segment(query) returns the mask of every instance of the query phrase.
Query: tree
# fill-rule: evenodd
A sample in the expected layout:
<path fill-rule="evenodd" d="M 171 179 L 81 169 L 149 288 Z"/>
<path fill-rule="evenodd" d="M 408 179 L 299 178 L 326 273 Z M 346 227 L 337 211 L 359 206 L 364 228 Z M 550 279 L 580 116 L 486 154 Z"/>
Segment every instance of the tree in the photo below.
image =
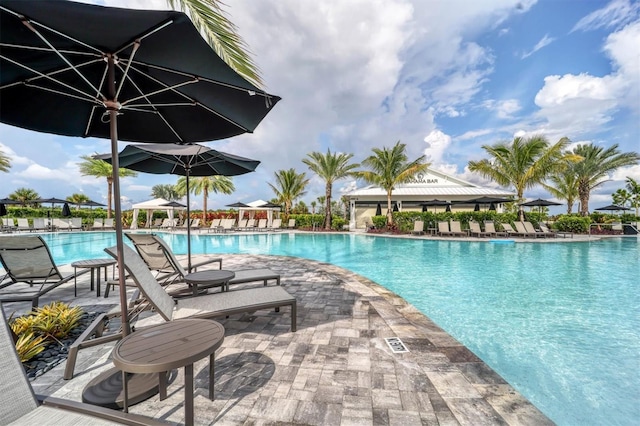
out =
<path fill-rule="evenodd" d="M 83 176 L 87 176 L 102 177 L 106 178 L 108 186 L 107 197 L 107 217 L 110 218 L 112 211 L 112 200 L 113 172 L 113 168 L 111 164 L 103 160 L 94 158 L 90 156 L 80 156 L 84 161 L 78 164 L 80 171 Z M 137 176 L 137 172 L 124 168 L 120 168 L 118 172 L 120 177 L 133 177 Z"/>
<path fill-rule="evenodd" d="M 357 163 L 349 164 L 349 160 L 353 157 L 353 154 L 337 153 L 332 153 L 328 148 L 326 154 L 318 152 L 314 152 L 307 154 L 307 158 L 302 160 L 315 174 L 325 181 L 325 219 L 324 228 L 328 230 L 331 229 L 331 210 L 332 188 L 334 182 L 338 180 L 352 175 L 353 171 L 360 166 Z"/>
<path fill-rule="evenodd" d="M 578 182 L 578 191 L 580 202 L 580 214 L 586 217 L 589 213 L 588 205 L 591 191 L 604 183 L 607 179 L 610 173 L 621 167 L 635 165 L 640 161 L 640 155 L 634 152 L 622 153 L 618 150 L 618 144 L 615 144 L 608 148 L 600 147 L 593 144 L 586 144 L 577 146 L 572 153 L 582 159 L 571 166 Z"/>
<path fill-rule="evenodd" d="M 263 86 L 258 67 L 251 58 L 246 44 L 237 32 L 237 28 L 227 17 L 221 7 L 222 2 L 215 0 L 167 0 L 167 4 L 173 9 L 183 11 L 189 16 L 196 27 L 214 50 L 229 66 L 257 87 Z"/>
<path fill-rule="evenodd" d="M 11 166 L 10 158 L 5 153 L 0 150 L 0 172 L 6 172 L 8 173 Z"/>
<path fill-rule="evenodd" d="M 425 156 L 423 155 L 413 161 L 409 162 L 406 153 L 406 145 L 399 141 L 390 149 L 384 147 L 383 149 L 373 148 L 372 150 L 374 154 L 364 159 L 361 164 L 371 170 L 365 171 L 357 171 L 353 175 L 371 184 L 377 185 L 386 191 L 387 197 L 387 226 L 392 226 L 393 222 L 392 205 L 391 201 L 392 197 L 392 193 L 396 185 L 409 182 L 413 179 L 415 174 L 426 171 L 430 164 L 424 162 Z"/>
<path fill-rule="evenodd" d="M 632 196 L 630 192 L 629 192 L 625 189 L 618 189 L 612 194 L 612 198 L 613 204 L 620 206 L 625 207 L 630 203 Z"/>
<path fill-rule="evenodd" d="M 640 216 L 640 183 L 632 178 L 627 176 L 626 179 L 626 188 L 629 192 L 631 196 L 630 199 L 630 204 L 633 209 L 634 207 L 636 211 L 635 214 L 636 216 Z"/>
<path fill-rule="evenodd" d="M 206 224 L 207 210 L 207 201 L 209 193 L 216 193 L 231 194 L 235 189 L 231 178 L 226 176 L 219 176 L 191 177 L 189 181 L 189 190 L 195 195 L 203 194 L 203 217 L 202 215 L 203 224 Z M 183 176 L 179 178 L 175 188 L 181 196 L 186 195 L 186 177 Z"/>
<path fill-rule="evenodd" d="M 25 206 L 40 198 L 39 194 L 33 189 L 27 188 L 22 187 L 17 189 L 7 197 L 12 200 L 20 202 L 21 206 Z"/>
<path fill-rule="evenodd" d="M 578 189 L 577 180 L 575 174 L 571 172 L 571 168 L 564 171 L 551 175 L 549 178 L 552 184 L 543 183 L 543 187 L 549 191 L 554 196 L 561 200 L 566 200 L 567 204 L 567 214 L 572 214 L 573 205 L 578 197 Z"/>
<path fill-rule="evenodd" d="M 162 198 L 168 201 L 176 201 L 182 197 L 179 192 L 174 185 L 166 184 L 158 184 L 153 186 L 150 196 L 154 198 Z"/>
<path fill-rule="evenodd" d="M 563 138 L 551 146 L 543 136 L 536 135 L 529 138 L 516 137 L 511 143 L 501 142 L 491 146 L 483 145 L 482 148 L 489 154 L 490 158 L 477 161 L 470 161 L 468 165 L 470 171 L 478 173 L 484 177 L 488 178 L 505 187 L 512 186 L 516 192 L 518 204 L 524 202 L 524 191 L 539 184 L 552 175 L 559 172 L 566 167 L 568 161 L 577 160 L 574 156 L 562 152 L 571 141 L 567 138 Z M 523 208 L 519 208 L 520 221 L 524 218 Z"/>
<path fill-rule="evenodd" d="M 284 204 L 285 208 L 285 214 L 289 216 L 294 201 L 298 198 L 306 194 L 305 189 L 309 182 L 304 172 L 299 174 L 292 168 L 287 170 L 280 170 L 274 173 L 276 180 L 276 185 L 268 183 L 276 195 L 278 202 Z"/>
<path fill-rule="evenodd" d="M 75 193 L 70 196 L 66 197 L 66 200 L 70 202 L 71 203 L 76 205 L 76 210 L 80 210 L 80 204 L 90 201 L 90 199 L 86 194 L 76 193 Z"/>

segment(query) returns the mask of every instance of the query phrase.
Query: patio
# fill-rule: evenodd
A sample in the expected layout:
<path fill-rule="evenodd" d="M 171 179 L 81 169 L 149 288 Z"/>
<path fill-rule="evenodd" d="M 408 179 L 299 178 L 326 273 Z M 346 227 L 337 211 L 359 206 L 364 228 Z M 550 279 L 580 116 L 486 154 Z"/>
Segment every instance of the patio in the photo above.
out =
<path fill-rule="evenodd" d="M 289 331 L 289 312 L 284 308 L 280 313 L 261 311 L 253 315 L 236 315 L 220 320 L 226 330 L 224 345 L 216 352 L 215 401 L 208 400 L 207 360 L 195 364 L 195 424 L 209 425 L 266 424 L 362 425 L 385 424 L 540 425 L 552 422 L 467 349 L 399 297 L 367 279 L 330 264 L 285 257 L 253 255 L 222 255 L 224 269 L 269 268 L 282 274 L 282 285 L 298 300 L 298 332 Z M 31 383 L 36 393 L 80 400 L 82 390 L 87 382 L 112 365 L 110 354 L 114 343 L 82 350 L 79 355 L 75 378 L 66 382 L 62 379 L 63 363 Z M 175 422 L 184 422 L 184 395 L 182 371 L 178 371 L 177 379 L 169 387 L 168 399 L 160 402 L 157 395 L 131 408 L 131 412 Z M 118 305 L 117 295 L 98 299 L 89 287 L 87 273 L 78 283 L 78 297 L 74 299 L 72 282 L 49 293 L 41 305 L 55 299 L 84 306 L 87 311 L 104 311 Z M 399 337 L 410 352 L 394 354 L 385 341 L 386 337 Z M 29 303 L 5 305 L 6 314 L 28 311 Z"/>

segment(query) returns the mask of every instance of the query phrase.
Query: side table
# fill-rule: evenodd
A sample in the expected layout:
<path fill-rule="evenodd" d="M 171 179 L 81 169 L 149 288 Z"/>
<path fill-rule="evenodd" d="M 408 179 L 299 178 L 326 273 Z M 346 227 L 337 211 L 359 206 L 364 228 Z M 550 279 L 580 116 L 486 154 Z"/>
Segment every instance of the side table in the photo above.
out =
<path fill-rule="evenodd" d="M 200 290 L 211 287 L 220 286 L 222 291 L 228 290 L 228 282 L 235 277 L 235 273 L 233 271 L 223 270 L 207 270 L 205 271 L 194 272 L 184 276 L 184 281 L 192 286 L 193 296 L 197 296 Z"/>
<path fill-rule="evenodd" d="M 100 294 L 100 268 L 104 268 L 105 282 L 107 281 L 107 267 L 114 265 L 118 262 L 112 258 L 103 258 L 101 259 L 93 259 L 77 261 L 72 263 L 71 265 L 74 269 L 74 275 L 77 268 L 89 268 L 91 273 L 91 288 L 93 291 L 94 281 L 94 271 L 97 270 L 95 282 L 96 284 L 96 293 L 99 298 Z M 76 285 L 77 283 L 76 278 L 74 278 L 74 296 L 76 296 Z M 109 294 L 105 291 L 105 297 Z M 113 277 L 113 270 L 112 275 Z"/>
<path fill-rule="evenodd" d="M 167 394 L 167 372 L 176 368 L 184 367 L 185 377 L 185 425 L 194 425 L 194 382 L 193 363 L 209 355 L 209 399 L 214 400 L 214 364 L 215 350 L 220 347 L 224 339 L 224 327 L 216 321 L 204 319 L 183 319 L 165 323 L 140 330 L 128 335 L 115 345 L 113 352 L 113 361 L 116 368 L 122 370 L 123 392 L 124 396 L 123 407 L 124 412 L 128 412 L 128 394 L 127 373 L 158 373 L 160 400 L 165 399 Z"/>

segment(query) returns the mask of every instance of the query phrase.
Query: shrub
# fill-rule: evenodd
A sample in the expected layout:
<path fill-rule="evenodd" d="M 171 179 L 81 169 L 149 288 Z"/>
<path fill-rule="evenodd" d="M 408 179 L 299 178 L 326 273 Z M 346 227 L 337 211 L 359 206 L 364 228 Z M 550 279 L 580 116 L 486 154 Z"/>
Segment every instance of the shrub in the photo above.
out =
<path fill-rule="evenodd" d="M 33 333 L 22 333 L 18 338 L 16 345 L 16 351 L 20 359 L 23 363 L 28 361 L 40 353 L 45 349 L 46 345 L 46 339 L 42 336 L 36 335 Z"/>
<path fill-rule="evenodd" d="M 589 227 L 591 223 L 591 217 L 574 216 L 562 215 L 557 218 L 552 227 L 556 230 L 562 232 L 582 233 L 586 233 L 589 231 Z"/>

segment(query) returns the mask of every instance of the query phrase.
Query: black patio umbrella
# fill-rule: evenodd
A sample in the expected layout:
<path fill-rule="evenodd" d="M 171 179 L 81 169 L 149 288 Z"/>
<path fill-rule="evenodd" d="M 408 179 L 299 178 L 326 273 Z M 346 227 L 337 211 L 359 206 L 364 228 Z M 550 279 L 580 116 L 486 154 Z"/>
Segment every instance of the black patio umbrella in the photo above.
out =
<path fill-rule="evenodd" d="M 230 204 L 226 205 L 226 206 L 234 208 L 237 208 L 250 207 L 250 206 L 244 203 L 238 202 L 237 202 Z"/>
<path fill-rule="evenodd" d="M 0 199 L 0 203 L 7 205 L 17 205 L 22 203 L 19 201 L 8 198 L 2 198 L 4 199 Z"/>
<path fill-rule="evenodd" d="M 67 200 L 61 199 L 59 199 L 54 197 L 52 198 L 42 198 L 32 201 L 32 203 L 45 204 L 51 203 L 52 208 L 54 204 L 63 204 L 67 203 Z"/>
<path fill-rule="evenodd" d="M 478 203 L 476 203 L 474 207 L 474 210 L 475 212 L 480 211 L 480 204 Z"/>
<path fill-rule="evenodd" d="M 136 171 L 154 174 L 174 174 L 186 177 L 187 240 L 188 272 L 191 272 L 191 245 L 190 238 L 191 234 L 190 221 L 190 197 L 189 180 L 190 176 L 236 176 L 254 171 L 261 162 L 230 154 L 221 152 L 199 144 L 129 144 L 118 155 L 119 166 Z M 112 162 L 109 154 L 95 156 L 110 163 Z"/>
<path fill-rule="evenodd" d="M 626 211 L 631 210 L 631 209 L 624 206 L 614 205 L 616 204 L 613 204 L 598 208 L 594 210 L 603 211 Z"/>
<path fill-rule="evenodd" d="M 423 207 L 423 211 L 425 211 L 424 208 L 427 207 L 435 207 L 434 212 L 434 213 L 437 212 L 437 207 L 439 206 L 444 207 L 448 207 L 451 203 L 447 201 L 443 200 L 433 199 L 434 200 L 430 200 L 420 203 Z"/>
<path fill-rule="evenodd" d="M 268 208 L 272 209 L 277 208 L 281 208 L 282 206 L 278 204 L 270 203 L 272 202 L 268 202 L 266 203 L 261 205 L 258 207 L 264 208 Z"/>
<path fill-rule="evenodd" d="M 398 212 L 399 210 L 398 205 L 399 204 L 395 203 L 393 205 L 393 212 Z"/>
<path fill-rule="evenodd" d="M 541 215 L 542 209 L 542 207 L 555 206 L 562 205 L 562 203 L 559 203 L 552 201 L 538 198 L 534 200 L 520 204 L 520 206 L 529 207 L 539 207 L 539 212 Z"/>
<path fill-rule="evenodd" d="M 496 209 L 495 203 L 491 202 L 493 203 L 490 203 L 489 211 L 495 211 Z"/>
<path fill-rule="evenodd" d="M 196 142 L 226 138 L 252 131 L 281 98 L 266 93 L 247 81 L 228 66 L 208 45 L 186 15 L 182 12 L 113 8 L 66 1 L 44 0 L 38 1 L 0 0 L 0 39 L 3 45 L 0 60 L 0 122 L 36 131 L 78 137 L 97 137 L 111 139 L 117 256 L 122 259 L 123 244 L 118 168 L 118 140 L 155 143 Z M 124 264 L 118 261 L 120 296 L 123 318 L 123 334 L 128 334 L 130 330 L 127 308 Z"/>
<path fill-rule="evenodd" d="M 382 213 L 381 209 L 381 205 L 382 204 L 378 203 L 376 209 L 375 215 L 378 216 L 380 216 Z"/>
<path fill-rule="evenodd" d="M 451 212 L 451 206 L 450 204 L 446 206 L 445 212 Z"/>
<path fill-rule="evenodd" d="M 465 201 L 464 203 L 473 204 L 481 204 L 500 203 L 504 203 L 514 201 L 512 200 L 507 198 L 493 197 L 481 197 L 474 199 Z"/>
<path fill-rule="evenodd" d="M 4 216 L 7 215 L 7 211 L 4 203 L 0 203 L 0 216 Z"/>
<path fill-rule="evenodd" d="M 71 216 L 71 212 L 70 209 L 69 204 L 65 202 L 62 209 L 61 214 L 63 217 L 67 217 Z"/>
<path fill-rule="evenodd" d="M 186 208 L 187 206 L 181 203 L 174 201 L 170 201 L 170 202 L 159 205 L 162 206 L 177 208 Z"/>

